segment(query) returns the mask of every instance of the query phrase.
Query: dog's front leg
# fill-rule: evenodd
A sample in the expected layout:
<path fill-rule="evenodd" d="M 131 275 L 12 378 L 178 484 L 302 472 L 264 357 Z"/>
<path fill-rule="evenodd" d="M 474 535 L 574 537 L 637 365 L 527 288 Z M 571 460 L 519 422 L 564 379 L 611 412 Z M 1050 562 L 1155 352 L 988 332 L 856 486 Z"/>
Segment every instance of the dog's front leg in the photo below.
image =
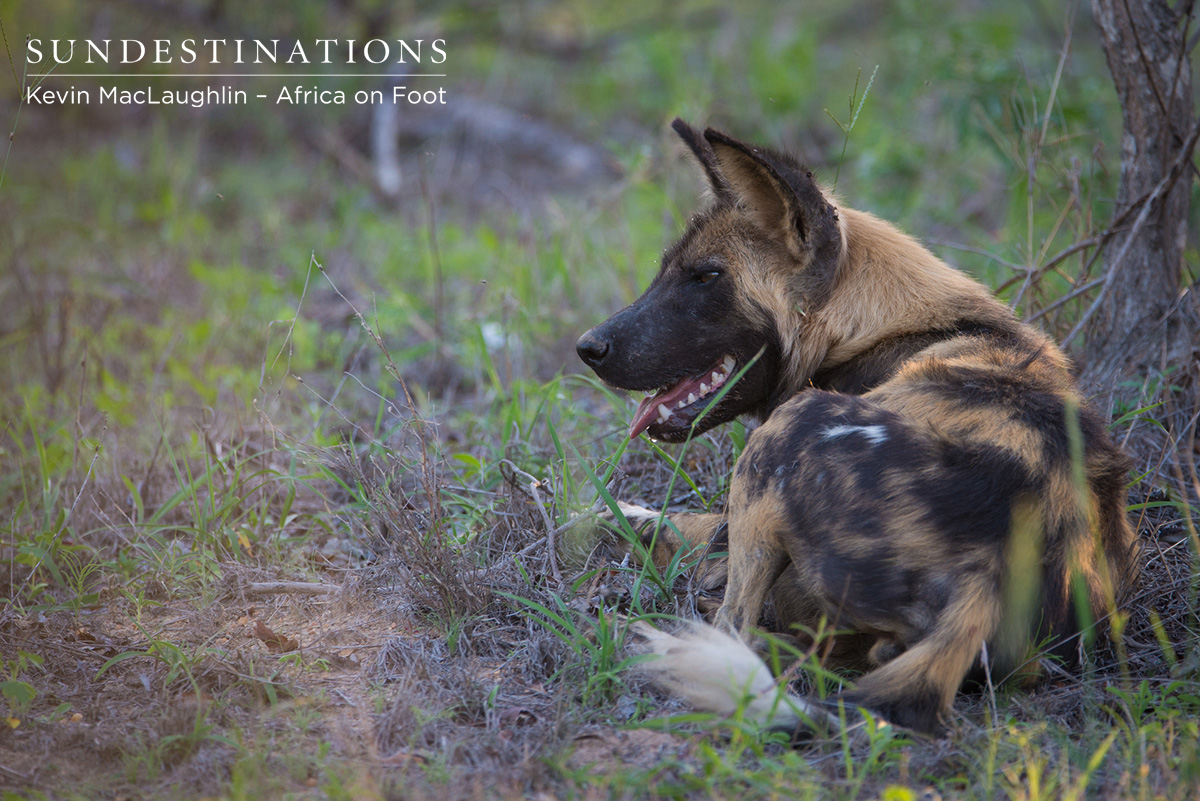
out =
<path fill-rule="evenodd" d="M 789 554 L 780 541 L 781 529 L 770 513 L 764 513 L 765 506 L 750 504 L 731 514 L 728 533 L 728 576 L 724 601 L 716 616 L 715 625 L 727 632 L 739 635 L 747 642 L 751 641 L 749 631 L 759 623 L 767 594 L 789 563 Z"/>
<path fill-rule="evenodd" d="M 726 514 L 722 513 L 678 513 L 665 515 L 652 509 L 619 501 L 616 505 L 639 537 L 641 544 L 649 550 L 653 562 L 660 567 L 668 566 L 680 552 L 687 553 L 699 548 L 708 547 L 714 552 L 725 551 Z M 725 584 L 724 560 L 706 565 L 701 584 L 701 589 L 715 589 Z"/>

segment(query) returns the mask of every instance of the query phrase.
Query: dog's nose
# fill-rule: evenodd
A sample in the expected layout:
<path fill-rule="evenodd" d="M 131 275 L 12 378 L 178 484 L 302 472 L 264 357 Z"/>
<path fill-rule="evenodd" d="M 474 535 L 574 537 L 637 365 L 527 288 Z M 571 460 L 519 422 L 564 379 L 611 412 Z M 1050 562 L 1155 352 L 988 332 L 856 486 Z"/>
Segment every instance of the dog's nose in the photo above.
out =
<path fill-rule="evenodd" d="M 601 365 L 610 349 L 609 343 L 594 335 L 592 331 L 588 331 L 580 337 L 577 343 L 577 353 L 584 362 L 594 369 Z"/>

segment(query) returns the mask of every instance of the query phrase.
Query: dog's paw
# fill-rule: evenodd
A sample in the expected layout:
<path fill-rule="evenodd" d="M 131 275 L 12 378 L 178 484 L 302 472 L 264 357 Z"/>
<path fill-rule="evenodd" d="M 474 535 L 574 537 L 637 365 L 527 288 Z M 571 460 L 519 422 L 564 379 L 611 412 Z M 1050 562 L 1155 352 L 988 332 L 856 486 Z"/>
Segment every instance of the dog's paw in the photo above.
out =
<path fill-rule="evenodd" d="M 669 515 L 639 505 L 618 501 L 617 508 L 627 524 L 628 528 L 618 519 L 618 515 L 610 510 L 606 510 L 597 516 L 608 529 L 616 534 L 616 548 L 637 557 L 636 551 L 647 552 L 656 564 L 663 566 L 669 564 L 676 552 L 689 546 L 680 537 Z M 629 540 L 629 529 L 637 537 L 636 542 L 642 549 L 634 548 L 634 541 Z"/>
<path fill-rule="evenodd" d="M 589 559 L 598 554 L 603 559 L 612 559 L 616 561 L 637 556 L 624 525 L 613 511 L 606 508 L 600 511 L 589 511 L 578 514 L 559 537 L 559 556 L 569 564 L 585 565 Z M 648 548 L 654 527 L 653 523 L 661 516 L 657 512 L 637 505 L 618 502 L 617 507 L 636 535 L 641 539 L 644 546 Z"/>
<path fill-rule="evenodd" d="M 645 507 L 617 500 L 617 506 L 621 513 L 635 531 L 641 531 L 647 524 L 657 521 L 662 517 L 661 513 Z M 615 516 L 610 512 L 606 513 L 615 521 Z"/>
<path fill-rule="evenodd" d="M 617 509 L 644 546 L 650 547 L 654 538 L 654 530 L 658 528 L 667 529 L 666 524 L 660 527 L 656 525 L 663 517 L 661 513 L 645 507 L 620 501 L 616 501 Z M 599 521 L 614 531 L 619 531 L 623 528 L 617 514 L 607 508 L 598 514 Z"/>
<path fill-rule="evenodd" d="M 696 571 L 696 586 L 702 591 L 711 593 L 721 591 L 726 587 L 728 579 L 728 561 L 726 557 L 708 558 L 701 562 Z"/>

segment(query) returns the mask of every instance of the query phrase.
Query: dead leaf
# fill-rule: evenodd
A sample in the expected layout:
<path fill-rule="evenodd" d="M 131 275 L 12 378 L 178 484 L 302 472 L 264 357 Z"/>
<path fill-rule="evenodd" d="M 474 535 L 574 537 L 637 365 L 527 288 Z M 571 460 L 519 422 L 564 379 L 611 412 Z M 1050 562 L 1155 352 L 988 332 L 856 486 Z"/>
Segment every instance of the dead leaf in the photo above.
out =
<path fill-rule="evenodd" d="M 272 653 L 283 653 L 297 650 L 300 646 L 298 641 L 276 633 L 271 630 L 260 620 L 256 620 L 253 635 L 263 641 Z"/>
<path fill-rule="evenodd" d="M 499 721 L 502 726 L 526 725 L 536 722 L 538 719 L 537 715 L 531 710 L 525 707 L 518 706 L 504 708 L 500 712 L 499 717 Z"/>
<path fill-rule="evenodd" d="M 74 630 L 66 639 L 70 640 L 72 639 L 79 642 L 95 642 L 96 638 L 88 628 L 81 626 Z"/>

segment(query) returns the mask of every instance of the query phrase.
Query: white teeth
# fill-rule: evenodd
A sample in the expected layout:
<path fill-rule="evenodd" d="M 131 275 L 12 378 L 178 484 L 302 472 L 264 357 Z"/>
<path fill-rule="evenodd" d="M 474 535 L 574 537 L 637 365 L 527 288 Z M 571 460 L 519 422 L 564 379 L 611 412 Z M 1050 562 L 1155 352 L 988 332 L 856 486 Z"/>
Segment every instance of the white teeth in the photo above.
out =
<path fill-rule="evenodd" d="M 733 357 L 727 355 L 722 362 L 721 370 L 711 372 L 711 377 L 713 384 L 712 389 L 719 387 L 727 381 L 736 364 L 736 362 Z M 702 392 L 707 391 L 702 383 Z"/>
<path fill-rule="evenodd" d="M 719 369 L 711 372 L 711 384 L 702 381 L 699 385 L 699 397 L 694 393 L 689 393 L 686 400 L 681 399 L 675 404 L 674 409 L 678 410 L 690 405 L 714 392 L 727 382 L 736 365 L 734 357 L 728 355 L 723 358 Z M 659 403 L 657 407 L 659 424 L 667 422 L 673 413 L 672 409 L 663 403 Z M 667 390 L 658 390 L 645 393 L 648 399 Z"/>

